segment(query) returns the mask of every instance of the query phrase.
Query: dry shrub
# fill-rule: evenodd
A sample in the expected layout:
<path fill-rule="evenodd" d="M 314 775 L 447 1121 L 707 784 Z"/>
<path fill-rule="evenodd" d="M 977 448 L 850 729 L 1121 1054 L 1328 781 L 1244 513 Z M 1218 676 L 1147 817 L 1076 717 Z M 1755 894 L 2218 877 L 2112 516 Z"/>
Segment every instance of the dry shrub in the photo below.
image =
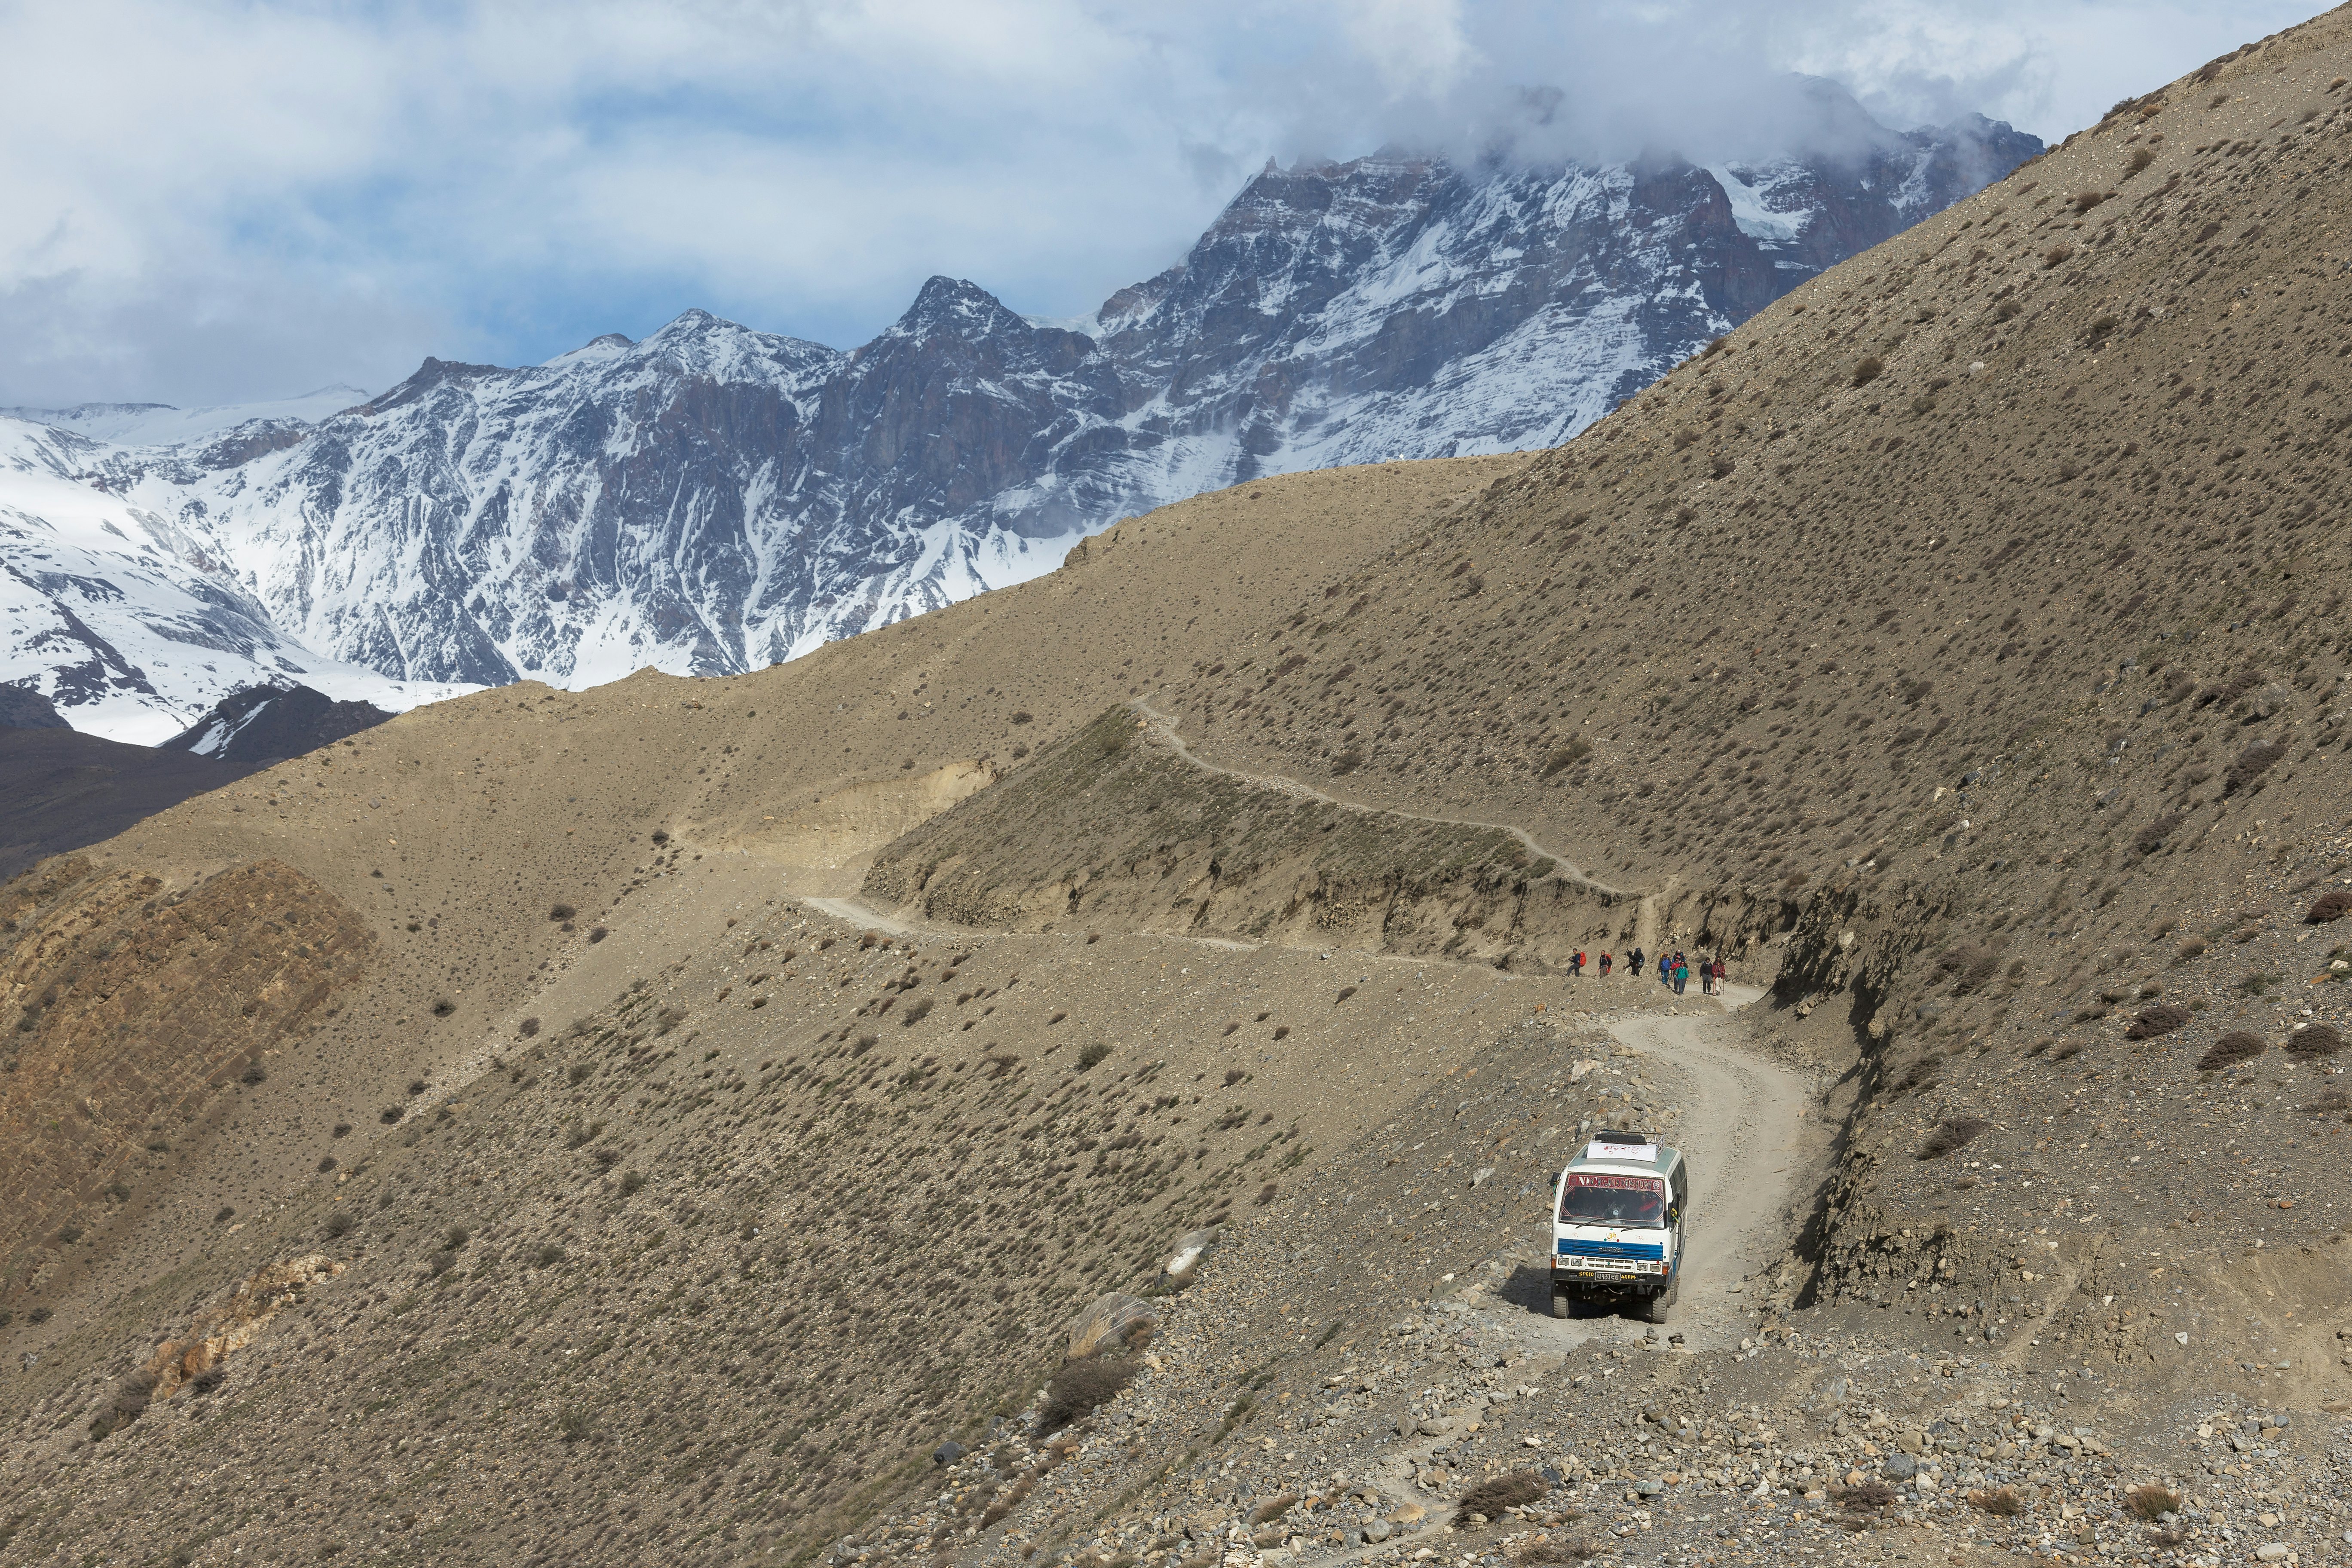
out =
<path fill-rule="evenodd" d="M 2182 939 L 2175 949 L 2175 962 L 2185 963 L 2203 954 L 2207 950 L 2208 944 L 2206 939 L 2200 935 L 2192 934 Z"/>
<path fill-rule="evenodd" d="M 1876 355 L 1865 356 L 1855 363 L 1852 373 L 1851 384 L 1856 387 L 1864 385 L 1879 377 L 1884 372 L 1884 363 Z"/>
<path fill-rule="evenodd" d="M 1468 1522 L 1470 1514 L 1481 1514 L 1491 1520 L 1500 1515 L 1507 1508 L 1525 1506 L 1542 1498 L 1548 1489 L 1543 1479 L 1533 1472 L 1517 1471 L 1486 1479 L 1471 1487 L 1456 1500 L 1453 1522 L 1457 1529 Z"/>
<path fill-rule="evenodd" d="M 568 902 L 557 902 L 551 906 L 548 918 L 552 921 L 563 921 L 574 920 L 577 910 Z"/>
<path fill-rule="evenodd" d="M 2337 1054 L 2343 1047 L 2342 1037 L 2336 1028 L 2325 1023 L 2315 1023 L 2298 1026 L 2289 1036 L 2284 1047 L 2287 1055 L 2300 1059 L 2310 1060 Z"/>
<path fill-rule="evenodd" d="M 1956 994 L 1965 995 L 1979 988 L 1998 973 L 1999 956 L 1989 948 L 1979 944 L 1964 943 L 1948 950 L 1938 960 L 1939 973 L 1955 978 Z"/>
<path fill-rule="evenodd" d="M 1913 1061 L 1903 1074 L 1890 1084 L 1888 1093 L 1890 1097 L 1924 1090 L 1934 1087 L 1944 1058 L 1938 1052 L 1930 1049 Z"/>
<path fill-rule="evenodd" d="M 2154 161 L 2155 153 L 2149 149 L 2143 147 L 2135 150 L 2126 162 L 2126 177 L 2141 173 Z"/>
<path fill-rule="evenodd" d="M 1871 1477 L 1855 1486 L 1833 1489 L 1832 1497 L 1842 1508 L 1851 1510 L 1879 1510 L 1895 1501 L 1896 1495 L 1895 1489 L 1880 1478 Z"/>
<path fill-rule="evenodd" d="M 2139 829 L 2133 838 L 2133 847 L 2142 854 L 2150 853 L 2160 847 L 2179 826 L 2184 819 L 2183 813 L 2172 812 L 2160 816 Z"/>
<path fill-rule="evenodd" d="M 1268 1524 L 1279 1519 L 1300 1500 L 1298 1493 L 1286 1492 L 1265 1501 L 1253 1510 L 1248 1521 L 1253 1526 Z"/>
<path fill-rule="evenodd" d="M 2186 1008 L 2173 1004 L 2160 1004 L 2143 1009 L 2126 1030 L 2126 1038 L 2133 1040 L 2151 1039 L 2179 1030 L 2192 1021 L 2194 1016 Z"/>
<path fill-rule="evenodd" d="M 2157 1483 L 2147 1483 L 2132 1489 L 2125 1497 L 2125 1507 L 2139 1520 L 2153 1522 L 2168 1512 L 2178 1513 L 2184 1503 L 2180 1494 Z"/>
<path fill-rule="evenodd" d="M 2016 1517 L 2025 1512 L 2025 1505 L 2011 1488 L 2004 1487 L 1988 1490 L 1973 1491 L 1968 1494 L 1969 1504 L 1979 1511 L 1998 1517 Z"/>
<path fill-rule="evenodd" d="M 1945 1119 L 1931 1131 L 1919 1149 L 1916 1158 L 1921 1161 L 1939 1159 L 1962 1147 L 1990 1129 L 1992 1123 L 1982 1118 L 1969 1115 Z"/>
<path fill-rule="evenodd" d="M 2265 1042 L 2256 1036 L 2243 1031 L 2231 1031 L 2221 1036 L 2197 1062 L 2198 1069 L 2205 1071 L 2221 1070 L 2261 1055 L 2266 1047 Z"/>
<path fill-rule="evenodd" d="M 1581 762 L 1591 753 L 1590 743 L 1579 739 L 1553 750 L 1545 760 L 1540 775 L 1549 778 Z"/>
<path fill-rule="evenodd" d="M 2071 245 L 2062 243 L 2052 247 L 2043 253 L 2042 260 L 2046 268 L 2056 268 L 2073 257 L 2074 250 Z"/>
<path fill-rule="evenodd" d="M 2095 191 L 2084 191 L 2072 197 L 2070 204 L 2078 214 L 2086 213 L 2103 203 L 2106 198 L 2103 193 Z"/>
<path fill-rule="evenodd" d="M 1526 1541 L 1512 1548 L 1509 1554 L 1514 1563 L 1528 1568 L 1542 1564 L 1579 1563 L 1601 1554 L 1603 1549 L 1589 1538 L 1558 1540 L 1547 1539 Z"/>
<path fill-rule="evenodd" d="M 2339 887 L 2322 894 L 2310 907 L 2304 917 L 2304 923 L 2312 924 L 2327 923 L 2352 912 L 2352 888 Z"/>
<path fill-rule="evenodd" d="M 1136 1364 L 1128 1361 L 1097 1356 L 1066 1363 L 1054 1373 L 1047 1384 L 1046 1399 L 1040 1411 L 1040 1434 L 1050 1434 L 1093 1412 L 1124 1389 L 1136 1373 Z"/>
<path fill-rule="evenodd" d="M 2258 742 L 2247 747 L 2231 765 L 2224 775 L 2224 795 L 2233 794 L 2250 784 L 2285 756 L 2287 748 L 2276 742 Z"/>

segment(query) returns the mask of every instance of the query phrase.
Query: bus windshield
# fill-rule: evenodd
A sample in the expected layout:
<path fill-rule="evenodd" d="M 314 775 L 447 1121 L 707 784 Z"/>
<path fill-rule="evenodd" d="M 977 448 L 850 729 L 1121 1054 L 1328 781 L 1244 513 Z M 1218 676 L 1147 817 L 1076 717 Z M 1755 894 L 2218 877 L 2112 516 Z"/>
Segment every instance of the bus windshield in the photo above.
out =
<path fill-rule="evenodd" d="M 1663 1227 L 1664 1224 L 1664 1184 L 1661 1179 L 1598 1173 L 1570 1172 L 1563 1182 L 1558 1217 L 1560 1223 L 1633 1227 Z"/>

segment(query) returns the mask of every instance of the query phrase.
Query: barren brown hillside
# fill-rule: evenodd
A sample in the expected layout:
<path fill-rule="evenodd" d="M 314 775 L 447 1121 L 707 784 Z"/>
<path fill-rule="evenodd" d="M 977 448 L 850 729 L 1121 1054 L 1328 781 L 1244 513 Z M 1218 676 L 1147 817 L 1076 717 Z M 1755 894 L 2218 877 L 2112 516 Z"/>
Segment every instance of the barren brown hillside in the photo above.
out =
<path fill-rule="evenodd" d="M 2352 495 L 2352 305 L 2338 235 L 2352 169 L 2352 19 L 2335 12 L 2127 104 L 2011 179 L 1796 292 L 1569 447 L 1532 458 L 1397 465 L 1265 481 L 1122 523 L 1050 577 L 734 680 L 636 679 L 579 696 L 521 686 L 416 712 L 35 869 L 5 890 L 12 1027 L 0 1101 L 8 1382 L 0 1385 L 0 1560 L 988 1563 L 1169 1568 L 1286 1561 L 1472 1563 L 2102 1554 L 2200 1563 L 2334 1552 L 2347 1454 L 2344 1004 L 2352 967 L 2344 502 Z M 1564 1149 L 1603 1122 L 1658 1130 L 1702 1157 L 1702 1257 L 1667 1328 L 1549 1317 L 1544 1188 Z M 1107 1289 L 1150 1293 L 1179 1235 L 1220 1228 L 1190 1289 L 1150 1296 L 1158 1333 L 1057 1371 L 1071 1316 Z M 1723 953 L 1745 1008 L 1567 969 L 1574 951 Z"/>

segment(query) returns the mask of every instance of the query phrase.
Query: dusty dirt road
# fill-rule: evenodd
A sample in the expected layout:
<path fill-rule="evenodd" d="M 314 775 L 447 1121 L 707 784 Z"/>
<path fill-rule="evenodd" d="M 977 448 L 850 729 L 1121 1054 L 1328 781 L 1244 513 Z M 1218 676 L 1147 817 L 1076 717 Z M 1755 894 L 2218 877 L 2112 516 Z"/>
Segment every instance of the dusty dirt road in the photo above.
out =
<path fill-rule="evenodd" d="M 1675 1136 L 1696 1176 L 1695 1212 L 1685 1229 L 1688 1266 L 1662 1335 L 1678 1334 L 1688 1351 L 1735 1346 L 1755 1319 L 1747 1299 L 1748 1279 L 1777 1256 L 1797 1226 L 1794 1205 L 1811 1184 L 1801 1177 L 1825 1152 L 1827 1132 L 1814 1110 L 1816 1097 L 1801 1075 L 1746 1047 L 1738 1009 L 1765 994 L 1756 987 L 1732 984 L 1723 997 L 1674 996 L 1644 976 L 1627 975 L 1623 1000 L 1644 1009 L 1609 1025 L 1616 1038 L 1680 1081 L 1675 1098 L 1690 1110 Z M 1511 1331 L 1536 1350 L 1563 1352 L 1595 1338 L 1640 1342 L 1653 1327 L 1631 1317 L 1604 1313 L 1557 1321 L 1549 1315 L 1549 1233 L 1543 1254 L 1523 1258 L 1506 1284 L 1466 1288 L 1454 1300 Z M 1271 789 L 1358 810 L 1375 809 L 1332 797 L 1288 777 L 1242 773 L 1204 762 L 1190 752 L 1165 715 L 1136 702 L 1153 739 L 1192 765 Z M 846 897 L 803 898 L 804 904 L 898 937 L 933 928 Z M 1553 859 L 1564 875 L 1603 888 L 1513 824 L 1468 823 L 1510 832 L 1534 854 Z M 1425 965 L 1452 962 L 1416 956 L 1409 962 Z"/>
<path fill-rule="evenodd" d="M 1816 1096 L 1801 1075 L 1747 1048 L 1737 1008 L 1762 993 L 1736 986 L 1717 1008 L 1635 1014 L 1609 1026 L 1615 1038 L 1680 1080 L 1678 1098 L 1690 1110 L 1673 1138 L 1691 1163 L 1696 1195 L 1685 1235 L 1689 1261 L 1662 1336 L 1680 1334 L 1688 1351 L 1735 1346 L 1755 1320 L 1748 1297 L 1748 1280 L 1777 1257 L 1798 1225 L 1796 1206 L 1811 1188 L 1807 1173 L 1822 1157 L 1828 1131 L 1815 1110 Z M 1500 1288 L 1466 1289 L 1457 1300 L 1538 1351 L 1565 1352 L 1595 1339 L 1633 1342 L 1652 1333 L 1652 1326 L 1633 1317 L 1601 1312 L 1559 1321 L 1549 1316 L 1549 1257 L 1530 1252 Z"/>

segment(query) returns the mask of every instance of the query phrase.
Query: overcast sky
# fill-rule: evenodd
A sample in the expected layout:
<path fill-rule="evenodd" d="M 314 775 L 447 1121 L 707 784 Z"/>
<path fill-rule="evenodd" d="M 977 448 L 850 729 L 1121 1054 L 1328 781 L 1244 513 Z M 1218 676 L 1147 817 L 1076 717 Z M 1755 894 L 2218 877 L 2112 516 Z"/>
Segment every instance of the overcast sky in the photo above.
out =
<path fill-rule="evenodd" d="M 1072 317 L 1172 262 L 1265 158 L 1350 157 L 1391 139 L 1439 147 L 1487 142 L 1530 87 L 1559 89 L 1567 135 L 1594 154 L 1665 142 L 1696 157 L 1769 145 L 1786 71 L 1832 78 L 1898 128 L 1978 110 L 2055 142 L 2125 98 L 2316 12 L 2307 0 L 1791 0 L 1780 5 L 1717 1 L 1195 0 L 655 0 L 334 5 L 319 0 L 0 0 L 0 405 L 115 399 L 195 404 L 291 395 L 336 382 L 380 391 L 425 356 L 534 363 L 611 330 L 640 337 L 688 306 L 848 348 L 888 324 L 932 272 L 969 277 L 1027 314 Z"/>

